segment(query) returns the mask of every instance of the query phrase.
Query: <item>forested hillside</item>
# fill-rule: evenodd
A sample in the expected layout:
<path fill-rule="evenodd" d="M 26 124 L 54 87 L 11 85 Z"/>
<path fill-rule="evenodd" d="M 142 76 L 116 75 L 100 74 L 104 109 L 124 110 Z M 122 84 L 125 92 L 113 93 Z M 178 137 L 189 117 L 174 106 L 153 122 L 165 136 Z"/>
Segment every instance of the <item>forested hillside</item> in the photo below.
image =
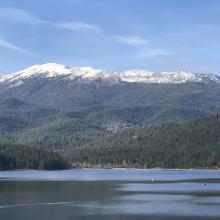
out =
<path fill-rule="evenodd" d="M 29 129 L 23 132 L 16 136 L 16 142 L 44 148 L 49 148 L 58 149 L 78 147 L 83 145 L 92 141 L 100 136 L 107 134 L 107 132 L 103 130 L 96 126 L 90 124 L 83 120 L 79 119 L 64 117 L 58 117 L 52 119 L 41 125 Z"/>
<path fill-rule="evenodd" d="M 30 147 L 31 146 L 18 145 L 0 144 L 0 170 L 11 169 L 44 169 L 48 170 L 59 169 L 64 169 L 69 167 L 68 163 L 57 153 L 55 152 L 43 150 L 38 148 Z"/>
<path fill-rule="evenodd" d="M 203 117 L 218 112 L 218 106 L 208 109 L 209 108 L 192 107 L 192 108 L 176 106 L 162 105 L 136 106 L 130 107 L 108 106 L 96 106 L 83 109 L 79 111 L 60 111 L 26 102 L 13 98 L 0 99 L 0 142 L 24 144 L 47 148 L 61 148 L 78 147 L 94 141 L 98 137 L 106 134 L 110 132 L 114 133 L 127 128 L 138 127 L 149 127 L 159 125 L 163 123 L 170 122 L 181 123 L 185 121 Z"/>
<path fill-rule="evenodd" d="M 0 144 L 0 169 L 28 168 L 33 169 L 61 169 L 71 167 L 128 167 L 151 168 L 159 167 L 160 168 L 215 168 L 220 167 L 220 115 L 210 117 L 182 124 L 167 123 L 162 125 L 148 128 L 132 128 L 126 129 L 115 134 L 109 133 L 94 133 L 94 129 L 90 131 L 93 136 L 89 141 L 82 142 L 80 147 L 69 148 L 58 150 L 59 146 L 55 146 L 55 151 L 49 151 L 35 147 L 37 140 L 32 136 L 26 142 L 30 141 L 33 137 L 33 142 L 30 146 L 6 144 Z M 59 133 L 60 124 L 57 133 L 53 126 L 54 140 L 58 139 L 63 140 Z M 70 127 L 69 133 L 75 128 L 78 132 L 81 126 L 79 123 L 78 126 Z M 45 138 L 43 129 L 41 135 L 43 140 Z M 87 128 L 89 132 L 91 128 Z"/>
<path fill-rule="evenodd" d="M 116 134 L 103 137 L 94 142 L 81 147 L 70 150 L 64 153 L 65 157 L 67 157 L 69 162 L 83 165 L 84 166 L 92 166 L 96 165 L 105 166 L 115 166 L 132 167 L 153 168 L 157 167 L 164 168 L 211 168 L 220 167 L 220 115 L 215 116 L 180 125 L 174 124 L 164 124 L 158 127 L 130 129 L 122 131 Z"/>

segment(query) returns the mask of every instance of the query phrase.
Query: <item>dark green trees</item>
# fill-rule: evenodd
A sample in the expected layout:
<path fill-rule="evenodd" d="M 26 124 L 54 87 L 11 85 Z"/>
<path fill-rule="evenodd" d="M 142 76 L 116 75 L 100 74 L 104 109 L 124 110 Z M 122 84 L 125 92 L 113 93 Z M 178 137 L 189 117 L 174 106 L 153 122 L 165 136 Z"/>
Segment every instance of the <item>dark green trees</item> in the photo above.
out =
<path fill-rule="evenodd" d="M 0 169 L 45 169 L 49 170 L 54 169 L 63 169 L 68 168 L 68 164 L 64 161 L 58 153 L 44 150 L 28 146 L 18 145 L 1 144 L 0 147 Z"/>

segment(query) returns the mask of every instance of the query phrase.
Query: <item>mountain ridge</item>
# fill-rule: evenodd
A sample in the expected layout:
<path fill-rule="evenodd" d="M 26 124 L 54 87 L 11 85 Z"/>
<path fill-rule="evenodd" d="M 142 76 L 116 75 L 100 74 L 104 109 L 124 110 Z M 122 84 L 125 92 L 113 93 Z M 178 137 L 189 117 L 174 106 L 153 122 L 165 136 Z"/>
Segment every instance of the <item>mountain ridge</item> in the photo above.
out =
<path fill-rule="evenodd" d="M 10 74 L 0 76 L 0 85 L 11 84 L 11 86 L 20 86 L 25 80 L 38 77 L 51 79 L 56 78 L 60 78 L 68 80 L 79 80 L 82 82 L 90 82 L 100 80 L 106 82 L 110 82 L 109 85 L 116 85 L 122 82 L 133 83 L 154 83 L 158 84 L 169 83 L 173 84 L 191 82 L 198 82 L 207 83 L 209 82 L 220 83 L 220 76 L 213 74 L 205 74 L 188 72 L 183 70 L 174 72 L 166 72 L 156 73 L 151 71 L 138 69 L 134 69 L 121 71 L 117 71 L 113 72 L 95 68 L 87 66 L 85 67 L 70 67 L 65 65 L 54 63 L 45 63 L 47 64 L 36 65 L 32 66 L 20 71 Z"/>

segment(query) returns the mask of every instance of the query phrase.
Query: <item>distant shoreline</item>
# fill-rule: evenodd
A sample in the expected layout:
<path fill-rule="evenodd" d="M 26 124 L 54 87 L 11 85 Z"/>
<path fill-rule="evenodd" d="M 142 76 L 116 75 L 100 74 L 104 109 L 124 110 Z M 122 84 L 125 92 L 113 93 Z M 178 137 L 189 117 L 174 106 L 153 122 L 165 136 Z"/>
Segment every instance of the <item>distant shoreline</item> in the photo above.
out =
<path fill-rule="evenodd" d="M 114 167 L 110 168 L 104 167 L 76 167 L 78 168 L 62 169 L 57 170 L 55 169 L 48 170 L 44 169 L 10 169 L 0 170 L 0 172 L 15 171 L 62 171 L 79 170 L 129 170 L 146 171 L 220 171 L 220 168 L 136 168 Z"/>

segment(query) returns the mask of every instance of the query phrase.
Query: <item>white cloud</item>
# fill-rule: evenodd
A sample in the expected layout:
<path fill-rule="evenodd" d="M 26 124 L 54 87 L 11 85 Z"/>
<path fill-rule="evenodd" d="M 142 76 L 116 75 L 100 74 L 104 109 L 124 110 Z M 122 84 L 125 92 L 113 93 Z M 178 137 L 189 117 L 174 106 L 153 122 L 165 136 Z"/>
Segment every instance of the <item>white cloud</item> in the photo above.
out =
<path fill-rule="evenodd" d="M 142 45 L 149 43 L 149 40 L 146 39 L 141 37 L 135 36 L 115 36 L 113 37 L 116 42 L 125 44 L 133 46 L 137 46 Z"/>
<path fill-rule="evenodd" d="M 59 22 L 54 22 L 37 18 L 36 16 L 29 12 L 21 9 L 9 8 L 0 8 L 0 18 L 5 18 L 3 19 L 11 20 L 15 22 L 26 23 L 32 25 L 43 25 L 50 26 L 63 29 L 70 31 L 75 31 L 88 32 L 90 31 L 97 32 L 101 31 L 101 28 L 96 24 L 79 21 Z"/>
<path fill-rule="evenodd" d="M 76 21 L 72 22 L 63 22 L 51 23 L 51 25 L 61 28 L 71 31 L 89 31 L 100 32 L 101 30 L 101 29 L 98 25 L 90 23 L 83 22 L 79 22 Z"/>
<path fill-rule="evenodd" d="M 0 38 L 0 47 L 2 47 L 18 52 L 25 54 L 33 54 L 33 53 L 16 45 L 14 44 L 13 44 L 5 39 L 1 37 Z"/>
<path fill-rule="evenodd" d="M 169 56 L 174 54 L 174 52 L 161 49 L 153 48 L 148 48 L 146 49 L 142 49 L 137 51 L 135 55 L 136 58 L 141 58 L 143 59 L 148 58 L 152 58 L 160 56 Z"/>

